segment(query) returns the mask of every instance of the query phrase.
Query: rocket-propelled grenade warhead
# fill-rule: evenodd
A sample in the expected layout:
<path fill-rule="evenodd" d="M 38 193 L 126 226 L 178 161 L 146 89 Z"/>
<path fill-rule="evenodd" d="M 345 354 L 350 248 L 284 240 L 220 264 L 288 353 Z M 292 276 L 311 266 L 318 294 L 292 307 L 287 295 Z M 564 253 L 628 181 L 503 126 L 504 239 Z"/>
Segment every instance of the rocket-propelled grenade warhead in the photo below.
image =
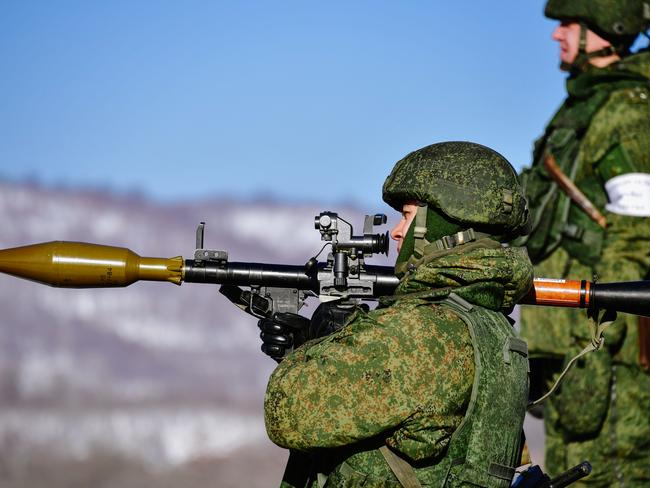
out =
<path fill-rule="evenodd" d="M 183 257 L 167 258 L 141 257 L 129 249 L 117 247 L 77 242 L 54 241 L 8 249 L 0 250 L 0 272 L 56 287 L 82 288 L 105 287 L 125 287 L 139 280 L 158 281 L 167 281 L 180 285 L 182 281 L 183 265 Z"/>

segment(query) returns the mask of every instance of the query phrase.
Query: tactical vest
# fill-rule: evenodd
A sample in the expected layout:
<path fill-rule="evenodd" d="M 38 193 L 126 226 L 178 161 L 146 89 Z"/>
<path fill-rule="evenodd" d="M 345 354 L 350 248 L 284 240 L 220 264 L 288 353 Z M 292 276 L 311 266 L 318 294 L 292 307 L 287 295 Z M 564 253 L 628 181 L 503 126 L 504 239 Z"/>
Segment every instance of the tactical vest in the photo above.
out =
<path fill-rule="evenodd" d="M 514 245 L 527 247 L 533 263 L 543 261 L 561 245 L 573 257 L 585 265 L 592 266 L 599 260 L 606 231 L 572 202 L 551 177 L 542 163 L 546 155 L 552 154 L 561 170 L 583 191 L 594 205 L 602 211 L 608 200 L 602 184 L 592 168 L 597 161 L 581 161 L 579 156 L 580 146 L 593 118 L 608 100 L 614 91 L 641 86 L 647 86 L 648 80 L 636 74 L 614 72 L 608 75 L 602 74 L 592 79 L 601 80 L 592 87 L 579 87 L 583 80 L 589 80 L 589 73 L 573 81 L 579 96 L 570 96 L 553 118 L 542 137 L 535 143 L 533 167 L 523 171 L 520 179 L 529 203 L 532 225 L 532 230 L 529 235 L 515 241 Z"/>
<path fill-rule="evenodd" d="M 475 365 L 474 381 L 470 401 L 464 418 L 452 436 L 445 456 L 433 466 L 410 468 L 416 475 L 421 486 L 450 487 L 466 486 L 492 488 L 509 487 L 520 458 L 523 419 L 528 398 L 528 363 L 526 342 L 516 337 L 512 327 L 503 314 L 472 305 L 453 293 L 437 304 L 452 309 L 468 327 L 474 351 Z M 384 480 L 368 480 L 366 475 L 353 469 L 348 461 L 344 461 L 334 468 L 327 477 L 321 475 L 312 486 L 326 488 L 363 486 L 377 488 L 395 488 L 404 486 L 393 478 Z M 377 453 L 378 460 L 383 457 Z"/>

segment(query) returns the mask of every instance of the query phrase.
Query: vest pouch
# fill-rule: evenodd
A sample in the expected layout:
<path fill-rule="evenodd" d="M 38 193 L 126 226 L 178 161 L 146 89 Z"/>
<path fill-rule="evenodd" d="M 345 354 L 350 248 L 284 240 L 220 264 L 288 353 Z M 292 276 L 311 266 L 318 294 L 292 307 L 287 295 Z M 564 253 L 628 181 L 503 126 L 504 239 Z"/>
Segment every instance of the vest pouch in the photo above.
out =
<path fill-rule="evenodd" d="M 337 454 L 326 462 L 321 464 L 315 470 L 322 473 L 316 486 L 320 488 L 348 487 L 353 488 L 361 487 L 394 488 L 402 488 L 398 480 L 397 480 L 379 449 L 370 446 L 358 447 L 357 448 L 337 450 Z"/>
<path fill-rule="evenodd" d="M 601 256 L 604 239 L 604 230 L 594 222 L 581 210 L 572 208 L 570 217 L 563 231 L 563 235 L 562 246 L 572 258 L 576 260 L 583 265 L 592 268 L 599 262 Z"/>
<path fill-rule="evenodd" d="M 324 488 L 359 488 L 363 487 L 374 488 L 401 488 L 400 482 L 386 479 L 380 479 L 357 471 L 345 461 L 338 466 L 328 475 L 325 484 L 321 486 Z M 321 487 L 317 482 L 316 486 Z"/>
<path fill-rule="evenodd" d="M 559 416 L 558 425 L 563 432 L 566 440 L 594 436 L 599 433 L 608 411 L 612 378 L 612 357 L 605 349 L 588 353 L 579 360 L 567 374 L 557 394 L 552 400 Z M 565 360 L 565 366 L 568 361 L 583 348 L 575 347 L 570 349 Z"/>
<path fill-rule="evenodd" d="M 471 465 L 467 462 L 463 463 L 453 463 L 448 472 L 444 487 L 462 487 L 491 488 L 507 488 L 511 486 L 512 475 L 500 479 L 497 477 L 490 475 L 484 470 Z M 514 474 L 514 468 L 512 470 Z"/>
<path fill-rule="evenodd" d="M 489 486 L 487 484 L 483 484 L 477 483 L 475 478 L 464 476 L 462 472 L 460 473 L 454 472 L 458 470 L 451 469 L 445 482 L 444 487 L 452 487 L 469 486 L 479 488 L 486 488 Z M 504 488 L 510 485 L 510 483 L 504 484 Z"/>
<path fill-rule="evenodd" d="M 572 203 L 569 212 L 567 222 L 563 230 L 562 246 L 570 256 L 582 264 L 592 268 L 599 262 L 605 236 L 605 230 L 590 218 L 585 211 L 579 208 L 576 204 Z M 606 197 L 599 182 L 592 176 L 580 181 L 580 188 L 597 208 L 603 209 L 607 201 Z"/>

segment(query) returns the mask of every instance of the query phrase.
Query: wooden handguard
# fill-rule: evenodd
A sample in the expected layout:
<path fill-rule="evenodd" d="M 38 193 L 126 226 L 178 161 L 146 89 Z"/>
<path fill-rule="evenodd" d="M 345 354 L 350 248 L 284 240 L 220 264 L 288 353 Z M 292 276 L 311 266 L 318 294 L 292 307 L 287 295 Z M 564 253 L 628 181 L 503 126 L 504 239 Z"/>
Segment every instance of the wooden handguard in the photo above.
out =
<path fill-rule="evenodd" d="M 577 205 L 594 221 L 603 228 L 606 228 L 607 222 L 605 217 L 593 204 L 588 198 L 575 184 L 570 178 L 566 176 L 558 165 L 553 155 L 549 153 L 544 157 L 544 165 L 550 175 L 566 195 Z"/>
<path fill-rule="evenodd" d="M 534 278 L 534 284 L 529 293 L 518 303 L 533 305 L 544 305 L 560 307 L 579 308 L 588 308 L 590 303 L 591 282 L 584 280 L 571 280 L 540 278 Z"/>

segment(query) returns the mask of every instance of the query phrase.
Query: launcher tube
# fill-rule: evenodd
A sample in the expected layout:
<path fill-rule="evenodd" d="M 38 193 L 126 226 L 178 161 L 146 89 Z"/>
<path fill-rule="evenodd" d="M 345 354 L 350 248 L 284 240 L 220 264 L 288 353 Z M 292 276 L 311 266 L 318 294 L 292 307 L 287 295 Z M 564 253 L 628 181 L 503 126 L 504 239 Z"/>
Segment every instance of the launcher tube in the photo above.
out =
<path fill-rule="evenodd" d="M 75 242 L 56 241 L 0 250 L 0 272 L 35 281 L 56 287 L 78 288 L 99 287 L 123 287 L 140 280 L 153 281 L 166 281 L 179 284 L 183 281 L 199 283 L 226 284 L 241 286 L 259 286 L 289 288 L 319 292 L 320 280 L 326 280 L 331 274 L 331 270 L 325 270 L 323 263 L 308 271 L 303 266 L 253 263 L 209 262 L 198 263 L 194 260 L 184 260 L 180 257 L 170 258 L 142 257 L 125 248 Z M 529 294 L 519 303 L 526 304 L 575 308 L 604 309 L 645 316 L 650 316 L 650 281 L 610 283 L 593 283 L 586 281 L 537 278 Z M 372 291 L 375 297 L 391 295 L 399 283 L 392 267 L 366 265 L 360 275 L 363 282 L 373 282 Z M 364 294 L 361 298 L 370 298 Z"/>

